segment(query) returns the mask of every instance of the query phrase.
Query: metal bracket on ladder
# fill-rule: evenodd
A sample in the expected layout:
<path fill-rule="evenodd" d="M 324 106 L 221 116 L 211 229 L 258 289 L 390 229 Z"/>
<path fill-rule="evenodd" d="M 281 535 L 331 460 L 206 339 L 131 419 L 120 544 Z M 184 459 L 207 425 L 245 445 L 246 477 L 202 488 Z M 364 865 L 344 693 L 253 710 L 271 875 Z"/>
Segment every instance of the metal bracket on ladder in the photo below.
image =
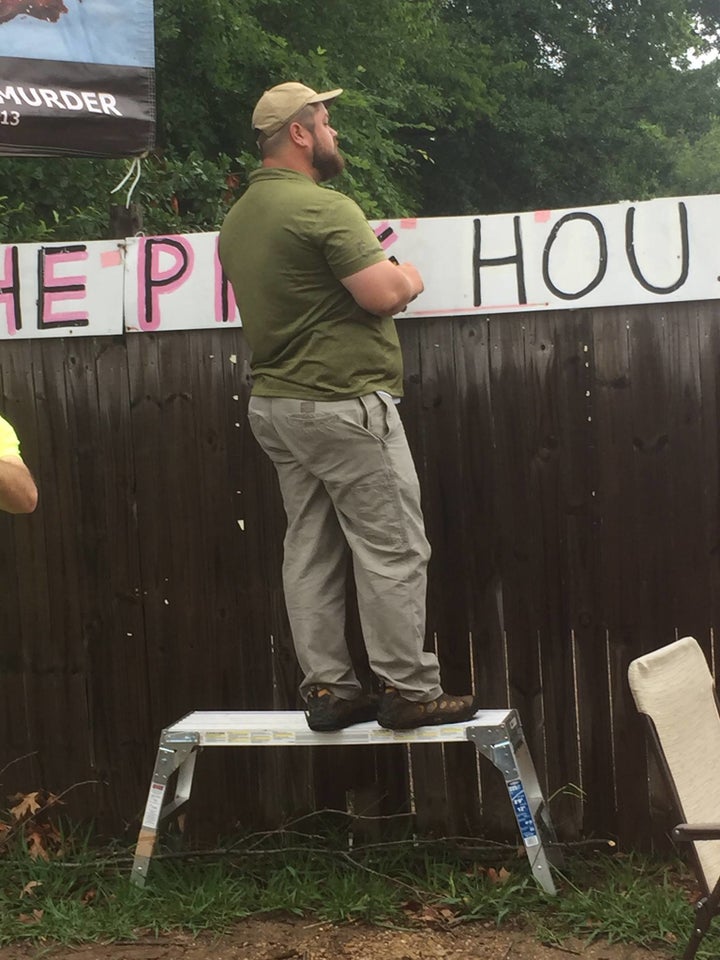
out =
<path fill-rule="evenodd" d="M 549 866 L 562 867 L 563 859 L 540 787 L 533 762 L 527 746 L 517 712 L 513 710 L 499 727 L 469 727 L 466 734 L 481 754 L 491 761 L 503 776 L 534 878 L 547 893 L 555 894 L 556 890 Z"/>
<path fill-rule="evenodd" d="M 355 744 L 464 742 L 471 741 L 482 755 L 491 761 L 503 776 L 534 877 L 543 889 L 551 895 L 557 893 L 549 866 L 560 866 L 562 862 L 554 831 L 516 710 L 480 710 L 473 719 L 464 723 L 399 731 L 382 729 L 376 722 L 358 724 L 333 733 L 315 733 L 309 730 L 303 713 L 299 711 L 249 712 L 194 712 L 163 731 L 130 877 L 138 885 L 144 885 L 157 839 L 159 823 L 189 800 L 197 754 L 200 748 L 215 746 L 349 746 Z M 165 804 L 168 781 L 177 771 L 177 782 L 173 799 Z"/>
<path fill-rule="evenodd" d="M 155 848 L 160 823 L 182 806 L 190 796 L 200 737 L 196 734 L 175 734 L 165 729 L 161 737 L 151 784 L 136 848 L 132 871 L 132 881 L 143 887 Z M 173 798 L 168 803 L 164 803 L 169 781 L 177 770 L 177 778 Z"/>

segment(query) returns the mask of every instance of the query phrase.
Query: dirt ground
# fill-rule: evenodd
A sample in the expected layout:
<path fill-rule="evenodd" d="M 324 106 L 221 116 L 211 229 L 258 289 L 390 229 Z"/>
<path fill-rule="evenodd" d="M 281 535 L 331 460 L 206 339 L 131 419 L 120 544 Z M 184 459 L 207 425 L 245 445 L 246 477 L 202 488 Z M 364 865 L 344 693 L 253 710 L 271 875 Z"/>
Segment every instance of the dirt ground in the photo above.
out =
<path fill-rule="evenodd" d="M 339 925 L 296 919 L 251 919 L 240 922 L 233 931 L 222 936 L 178 934 L 160 938 L 145 936 L 134 942 L 63 947 L 47 943 L 30 946 L 17 945 L 0 948 L 0 960 L 570 960 L 573 956 L 586 960 L 670 960 L 673 951 L 652 951 L 643 948 L 598 943 L 587 946 L 581 942 L 569 941 L 560 947 L 545 946 L 524 932 L 481 924 L 465 924 L 449 929 L 416 928 L 411 930 L 395 930 L 354 923 Z"/>

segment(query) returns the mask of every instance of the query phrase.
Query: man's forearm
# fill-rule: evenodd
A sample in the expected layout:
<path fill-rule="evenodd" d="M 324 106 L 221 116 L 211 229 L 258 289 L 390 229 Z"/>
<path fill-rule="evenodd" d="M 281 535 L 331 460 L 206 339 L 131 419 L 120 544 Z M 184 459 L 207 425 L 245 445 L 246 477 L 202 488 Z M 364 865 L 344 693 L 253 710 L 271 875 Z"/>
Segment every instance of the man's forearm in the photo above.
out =
<path fill-rule="evenodd" d="M 35 483 L 27 467 L 20 458 L 0 458 L 0 509 L 13 514 L 29 513 L 33 512 L 37 504 L 38 495 Z"/>
<path fill-rule="evenodd" d="M 393 314 L 402 310 L 424 290 L 423 281 L 417 269 L 411 263 L 400 263 L 384 260 L 343 279 L 342 283 L 349 291 L 357 303 L 370 313 L 377 315 Z"/>
<path fill-rule="evenodd" d="M 401 270 L 408 284 L 409 290 L 409 294 L 406 300 L 403 308 L 415 299 L 424 289 L 424 284 L 422 278 L 417 269 L 414 265 L 408 262 L 397 263 L 398 270 Z"/>

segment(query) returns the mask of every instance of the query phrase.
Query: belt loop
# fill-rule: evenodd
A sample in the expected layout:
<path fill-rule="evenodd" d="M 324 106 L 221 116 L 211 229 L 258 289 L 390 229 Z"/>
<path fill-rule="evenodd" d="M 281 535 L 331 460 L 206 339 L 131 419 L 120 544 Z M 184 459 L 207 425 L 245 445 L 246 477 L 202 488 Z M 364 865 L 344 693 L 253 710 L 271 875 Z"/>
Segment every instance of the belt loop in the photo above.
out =
<path fill-rule="evenodd" d="M 370 415 L 367 403 L 366 398 L 362 396 L 357 398 L 362 408 L 362 425 L 366 430 L 370 428 Z"/>

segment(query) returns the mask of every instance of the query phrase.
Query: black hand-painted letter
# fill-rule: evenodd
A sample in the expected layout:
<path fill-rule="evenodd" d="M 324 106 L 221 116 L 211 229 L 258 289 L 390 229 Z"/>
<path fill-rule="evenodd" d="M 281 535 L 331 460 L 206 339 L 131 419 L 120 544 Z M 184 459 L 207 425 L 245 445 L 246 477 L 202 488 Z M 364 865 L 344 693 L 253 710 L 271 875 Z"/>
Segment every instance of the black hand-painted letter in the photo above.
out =
<path fill-rule="evenodd" d="M 83 299 L 87 286 L 83 283 L 52 283 L 52 264 L 50 271 L 50 285 L 46 284 L 46 260 L 57 255 L 78 254 L 82 256 L 73 259 L 84 259 L 88 248 L 85 244 L 77 244 L 53 247 L 41 247 L 38 251 L 38 288 L 37 311 L 37 329 L 55 329 L 59 327 L 84 327 L 89 325 L 89 319 L 86 313 L 80 311 L 76 316 L 64 315 L 62 317 L 46 319 L 46 297 L 52 299 L 53 296 L 74 293 L 78 294 L 77 299 Z"/>
<path fill-rule="evenodd" d="M 515 244 L 515 254 L 506 257 L 486 258 L 481 258 L 481 222 L 479 218 L 474 220 L 473 274 L 474 278 L 474 307 L 482 306 L 481 277 L 480 270 L 484 267 L 515 264 L 519 304 L 527 304 L 527 298 L 525 284 L 522 240 L 519 216 L 513 217 Z"/>
<path fill-rule="evenodd" d="M 689 271 L 689 247 L 688 218 L 686 205 L 681 200 L 678 204 L 681 234 L 682 261 L 680 275 L 677 281 L 665 287 L 656 286 L 647 281 L 640 271 L 634 247 L 634 232 L 635 210 L 634 206 L 629 208 L 626 215 L 626 251 L 629 263 L 634 277 L 646 290 L 659 294 L 668 294 L 677 290 L 686 282 Z"/>
<path fill-rule="evenodd" d="M 6 275 L 0 282 L 6 285 L 0 285 L 0 303 L 4 300 L 9 301 L 7 308 L 8 316 L 8 328 L 18 332 L 22 327 L 22 315 L 20 293 L 19 260 L 17 246 L 12 246 L 6 255 L 6 266 L 10 266 L 10 279 Z"/>
<path fill-rule="evenodd" d="M 586 295 L 598 286 L 604 278 L 607 268 L 607 241 L 604 229 L 600 220 L 593 215 L 585 212 L 575 212 L 562 216 L 553 228 L 544 247 L 542 267 L 544 281 L 549 290 L 557 297 L 566 300 L 577 300 Z M 598 259 L 598 267 L 595 277 L 581 290 L 571 293 L 560 290 L 551 280 L 549 274 L 549 262 L 551 250 L 560 230 L 564 224 L 574 220 L 584 220 L 590 223 L 597 232 L 599 248 Z"/>

